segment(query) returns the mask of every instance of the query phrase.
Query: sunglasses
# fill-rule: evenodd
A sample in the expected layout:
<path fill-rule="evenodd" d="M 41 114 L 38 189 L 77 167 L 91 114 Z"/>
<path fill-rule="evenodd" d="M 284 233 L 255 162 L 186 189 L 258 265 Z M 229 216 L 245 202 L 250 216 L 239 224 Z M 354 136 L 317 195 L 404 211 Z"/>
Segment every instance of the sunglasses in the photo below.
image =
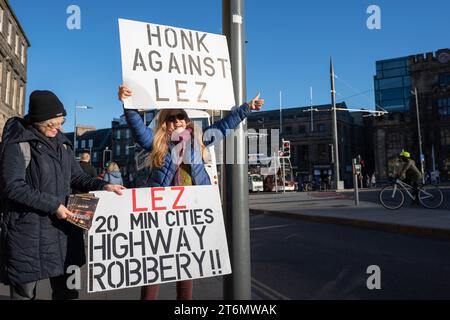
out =
<path fill-rule="evenodd" d="M 186 115 L 183 113 L 179 113 L 175 115 L 171 115 L 166 118 L 166 121 L 171 122 L 175 122 L 177 120 L 184 120 L 186 119 Z"/>
<path fill-rule="evenodd" d="M 65 117 L 63 120 L 64 121 L 58 122 L 47 121 L 37 124 L 44 127 L 47 127 L 51 129 L 57 128 L 61 128 L 63 126 L 66 121 Z"/>

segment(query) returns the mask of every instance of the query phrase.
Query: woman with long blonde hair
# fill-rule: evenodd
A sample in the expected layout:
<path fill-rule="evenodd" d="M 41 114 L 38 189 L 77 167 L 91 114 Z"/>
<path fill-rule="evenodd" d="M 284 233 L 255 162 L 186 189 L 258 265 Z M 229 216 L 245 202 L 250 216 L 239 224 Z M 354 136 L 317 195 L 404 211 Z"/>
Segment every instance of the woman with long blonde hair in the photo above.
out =
<path fill-rule="evenodd" d="M 211 181 L 205 169 L 205 161 L 208 155 L 206 149 L 207 144 L 218 141 L 207 140 L 208 135 L 203 133 L 200 129 L 196 127 L 183 109 L 165 109 L 158 112 L 156 127 L 152 130 L 145 125 L 137 110 L 125 109 L 125 116 L 137 143 L 150 152 L 148 161 L 151 171 L 147 187 L 189 186 L 196 185 L 210 185 Z M 226 136 L 228 130 L 235 128 L 250 114 L 251 110 L 260 110 L 265 101 L 258 96 L 239 107 L 232 110 L 228 116 L 205 129 L 205 132 L 212 130 L 218 130 L 222 137 Z M 177 281 L 177 300 L 192 300 L 192 280 Z M 159 290 L 159 285 L 148 285 L 141 288 L 141 300 L 156 300 Z M 131 96 L 133 92 L 123 85 L 119 87 L 118 95 L 120 102 Z"/>

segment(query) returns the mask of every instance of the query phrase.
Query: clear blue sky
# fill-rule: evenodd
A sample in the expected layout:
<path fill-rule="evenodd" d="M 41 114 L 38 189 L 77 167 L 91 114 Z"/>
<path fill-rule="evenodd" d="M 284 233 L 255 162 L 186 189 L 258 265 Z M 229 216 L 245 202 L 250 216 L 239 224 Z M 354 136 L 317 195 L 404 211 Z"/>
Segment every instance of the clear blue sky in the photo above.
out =
<path fill-rule="evenodd" d="M 292 0 L 267 1 L 247 0 L 245 6 L 247 73 L 247 88 L 248 98 L 259 91 L 266 100 L 265 110 L 279 109 L 279 91 L 282 90 L 282 107 L 291 107 L 309 105 L 309 87 L 313 87 L 315 104 L 330 103 L 329 58 L 333 57 L 336 74 L 347 83 L 336 81 L 337 101 L 364 91 L 372 90 L 364 94 L 345 100 L 350 107 L 374 109 L 373 86 L 376 60 L 392 58 L 450 47 L 448 32 L 450 28 L 450 0 L 432 0 L 424 2 L 400 0 L 378 0 L 374 1 L 354 0 L 339 1 L 323 0 L 306 1 Z M 126 1 L 86 0 L 43 0 L 39 1 L 9 0 L 32 45 L 29 50 L 27 96 L 35 89 L 49 89 L 55 92 L 65 104 L 68 114 L 65 131 L 73 131 L 74 103 L 94 106 L 96 110 L 78 110 L 77 115 L 79 124 L 94 125 L 98 128 L 110 127 L 112 118 L 120 116 L 122 109 L 116 97 L 117 88 L 121 81 L 120 49 L 117 18 L 124 18 L 221 34 L 221 0 L 130 0 Z M 373 3 L 381 7 L 382 30 L 370 30 L 366 27 L 367 7 Z M 67 7 L 76 3 L 81 9 L 81 30 L 70 30 L 66 29 Z"/>

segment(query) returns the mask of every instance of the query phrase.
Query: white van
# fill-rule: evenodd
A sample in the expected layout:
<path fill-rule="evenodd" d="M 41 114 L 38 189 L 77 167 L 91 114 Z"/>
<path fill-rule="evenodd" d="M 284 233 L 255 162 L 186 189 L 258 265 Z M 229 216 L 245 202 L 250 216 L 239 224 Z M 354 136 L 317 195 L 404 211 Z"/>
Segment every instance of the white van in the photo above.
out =
<path fill-rule="evenodd" d="M 263 190 L 263 180 L 261 175 L 257 174 L 249 174 L 248 179 L 249 192 L 262 192 Z"/>

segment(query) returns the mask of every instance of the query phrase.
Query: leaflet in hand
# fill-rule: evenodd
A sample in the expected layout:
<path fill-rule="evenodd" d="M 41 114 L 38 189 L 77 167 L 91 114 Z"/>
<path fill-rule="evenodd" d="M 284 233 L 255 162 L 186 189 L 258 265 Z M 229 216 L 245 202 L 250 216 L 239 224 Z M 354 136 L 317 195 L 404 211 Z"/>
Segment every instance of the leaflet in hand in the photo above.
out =
<path fill-rule="evenodd" d="M 71 216 L 68 216 L 67 221 L 68 221 L 82 228 L 87 230 L 91 227 L 96 208 L 99 200 L 99 198 L 97 198 L 92 194 L 73 194 L 75 195 L 70 195 L 67 204 L 67 208 L 75 215 Z"/>

